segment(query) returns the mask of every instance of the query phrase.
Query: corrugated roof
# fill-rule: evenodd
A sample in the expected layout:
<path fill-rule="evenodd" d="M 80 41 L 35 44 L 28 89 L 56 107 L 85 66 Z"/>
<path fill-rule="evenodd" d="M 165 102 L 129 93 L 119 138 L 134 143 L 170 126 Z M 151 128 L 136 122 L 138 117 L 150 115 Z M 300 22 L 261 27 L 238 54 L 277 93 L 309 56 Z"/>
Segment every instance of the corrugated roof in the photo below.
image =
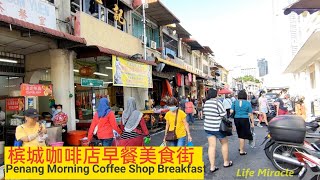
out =
<path fill-rule="evenodd" d="M 149 0 L 148 3 L 148 8 L 145 9 L 146 17 L 151 20 L 157 22 L 157 25 L 161 26 L 178 23 L 181 21 L 165 6 L 165 5 L 158 0 Z"/>
<path fill-rule="evenodd" d="M 66 33 L 52 29 L 37 25 L 27 22 L 14 18 L 3 15 L 0 14 L 0 23 L 2 22 L 25 29 L 32 30 L 44 36 L 49 36 L 54 37 L 60 39 L 67 39 L 67 40 L 83 44 L 86 44 L 86 42 L 84 38 L 82 38 Z"/>

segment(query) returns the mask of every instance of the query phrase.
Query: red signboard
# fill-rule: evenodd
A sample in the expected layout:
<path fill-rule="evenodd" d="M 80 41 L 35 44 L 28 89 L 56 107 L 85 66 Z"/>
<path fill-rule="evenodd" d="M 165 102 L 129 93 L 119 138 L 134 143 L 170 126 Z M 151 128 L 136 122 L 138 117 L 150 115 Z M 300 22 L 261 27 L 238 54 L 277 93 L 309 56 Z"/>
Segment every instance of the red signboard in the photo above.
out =
<path fill-rule="evenodd" d="M 6 111 L 23 111 L 24 109 L 24 98 L 10 98 L 6 99 Z"/>
<path fill-rule="evenodd" d="M 21 90 L 21 96 L 52 96 L 52 85 L 34 84 L 21 84 L 20 88 Z"/>

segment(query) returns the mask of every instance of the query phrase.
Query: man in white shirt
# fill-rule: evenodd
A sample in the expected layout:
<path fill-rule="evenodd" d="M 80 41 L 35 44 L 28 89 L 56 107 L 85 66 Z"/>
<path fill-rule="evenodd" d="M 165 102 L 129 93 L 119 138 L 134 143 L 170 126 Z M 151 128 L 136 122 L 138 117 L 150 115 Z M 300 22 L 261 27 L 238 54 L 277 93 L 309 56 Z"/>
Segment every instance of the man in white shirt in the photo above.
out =
<path fill-rule="evenodd" d="M 223 106 L 227 113 L 227 118 L 230 118 L 230 110 L 232 106 L 232 101 L 227 94 L 226 97 L 223 101 Z"/>

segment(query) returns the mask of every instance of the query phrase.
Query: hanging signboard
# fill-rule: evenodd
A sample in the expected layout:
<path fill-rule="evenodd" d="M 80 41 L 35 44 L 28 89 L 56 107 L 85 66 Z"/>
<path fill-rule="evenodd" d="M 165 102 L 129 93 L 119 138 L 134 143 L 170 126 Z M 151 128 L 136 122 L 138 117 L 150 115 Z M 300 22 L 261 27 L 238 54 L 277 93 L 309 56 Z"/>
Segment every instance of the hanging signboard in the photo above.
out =
<path fill-rule="evenodd" d="M 6 99 L 6 111 L 23 111 L 24 109 L 24 98 L 10 98 Z"/>
<path fill-rule="evenodd" d="M 124 59 L 124 58 L 113 56 L 112 59 L 112 63 L 114 71 L 113 72 L 113 85 L 115 86 L 136 87 L 144 88 L 148 88 L 151 86 L 152 82 L 152 70 L 150 70 L 151 66 L 149 65 Z"/>
<path fill-rule="evenodd" d="M 1 0 L 0 3 L 0 14 L 15 18 L 24 21 L 34 24 L 42 26 L 53 29 L 56 29 L 56 18 L 55 7 L 47 2 L 39 0 L 18 0 L 12 1 L 14 0 Z"/>
<path fill-rule="evenodd" d="M 21 84 L 20 88 L 21 92 L 21 96 L 52 96 L 52 85 L 34 84 Z"/>

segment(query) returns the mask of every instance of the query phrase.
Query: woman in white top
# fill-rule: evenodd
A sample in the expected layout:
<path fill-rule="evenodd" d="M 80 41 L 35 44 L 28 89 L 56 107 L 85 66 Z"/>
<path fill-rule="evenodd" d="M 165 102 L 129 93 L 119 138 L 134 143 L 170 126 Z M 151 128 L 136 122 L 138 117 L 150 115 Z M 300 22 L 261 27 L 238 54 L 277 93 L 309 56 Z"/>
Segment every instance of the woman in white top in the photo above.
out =
<path fill-rule="evenodd" d="M 263 91 L 260 92 L 259 103 L 259 111 L 261 115 L 262 113 L 262 118 L 259 118 L 259 123 L 257 125 L 258 127 L 262 127 L 261 124 L 262 121 L 264 121 L 268 127 L 267 114 L 268 113 L 270 108 L 269 107 L 267 98 L 265 97 L 266 93 Z"/>
<path fill-rule="evenodd" d="M 226 97 L 223 101 L 223 105 L 225 110 L 226 110 L 227 114 L 227 118 L 230 118 L 230 110 L 232 105 L 232 101 L 227 94 Z"/>

